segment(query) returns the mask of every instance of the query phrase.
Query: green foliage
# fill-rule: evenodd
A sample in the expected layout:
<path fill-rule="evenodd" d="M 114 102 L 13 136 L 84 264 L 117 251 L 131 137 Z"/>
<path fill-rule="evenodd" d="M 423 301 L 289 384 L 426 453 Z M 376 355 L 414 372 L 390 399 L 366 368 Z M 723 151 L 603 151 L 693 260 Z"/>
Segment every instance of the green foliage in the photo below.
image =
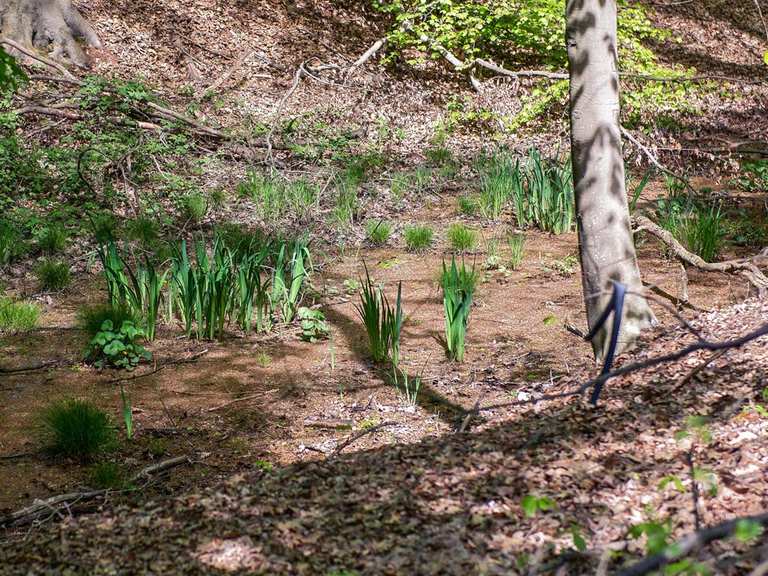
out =
<path fill-rule="evenodd" d="M 33 329 L 38 325 L 40 313 L 40 307 L 33 303 L 21 302 L 17 302 L 9 297 L 0 295 L 0 332 L 16 333 L 28 331 Z"/>
<path fill-rule="evenodd" d="M 449 226 L 447 233 L 449 243 L 452 249 L 457 252 L 466 252 L 474 250 L 477 246 L 478 242 L 478 236 L 477 232 L 460 223 L 454 223 Z"/>
<path fill-rule="evenodd" d="M 2 46 L 0 46 L 0 93 L 15 90 L 22 84 L 27 81 L 27 76 L 12 56 L 8 54 Z"/>
<path fill-rule="evenodd" d="M 525 496 L 524 496 L 521 502 L 521 506 L 526 517 L 531 518 L 535 517 L 540 512 L 544 512 L 552 510 L 556 508 L 556 502 L 549 497 L 530 494 Z"/>
<path fill-rule="evenodd" d="M 525 252 L 525 234 L 512 234 L 507 237 L 507 241 L 509 249 L 509 265 L 512 270 L 516 270 L 522 262 Z"/>
<path fill-rule="evenodd" d="M 670 544 L 670 537 L 672 530 L 670 521 L 668 520 L 663 523 L 652 520 L 632 526 L 629 531 L 629 536 L 635 539 L 646 538 L 646 550 L 648 554 L 658 554 L 664 552 Z"/>
<path fill-rule="evenodd" d="M 138 365 L 141 360 L 151 360 L 151 354 L 138 342 L 146 337 L 144 331 L 136 327 L 132 321 L 124 320 L 119 327 L 115 327 L 111 320 L 105 320 L 97 333 L 90 342 L 86 354 L 87 360 L 93 363 L 96 367 L 101 368 L 109 366 L 121 369 L 132 370 Z"/>
<path fill-rule="evenodd" d="M 755 541 L 764 533 L 764 529 L 762 525 L 754 520 L 745 519 L 741 519 L 737 521 L 734 532 L 734 536 L 739 542 L 748 544 Z"/>
<path fill-rule="evenodd" d="M 0 220 L 0 267 L 1 267 L 13 262 L 26 253 L 27 247 L 21 232 L 12 222 L 4 220 Z"/>
<path fill-rule="evenodd" d="M 697 205 L 688 218 L 684 220 L 681 231 L 682 237 L 687 248 L 702 257 L 706 262 L 713 262 L 722 248 L 725 232 L 723 217 L 719 206 L 710 206 L 708 209 Z"/>
<path fill-rule="evenodd" d="M 366 231 L 368 240 L 374 245 L 381 246 L 387 243 L 392 233 L 393 226 L 390 222 L 383 220 L 369 220 L 366 224 Z"/>
<path fill-rule="evenodd" d="M 334 218 L 341 224 L 345 225 L 350 223 L 355 219 L 358 209 L 358 195 L 359 181 L 353 172 L 347 170 L 336 175 L 335 180 L 336 197 L 334 211 Z"/>
<path fill-rule="evenodd" d="M 743 162 L 741 167 L 743 172 L 738 181 L 741 188 L 749 192 L 756 192 L 768 190 L 768 160 L 763 159 L 761 160 L 753 160 Z"/>
<path fill-rule="evenodd" d="M 311 258 L 307 240 L 302 238 L 291 242 L 283 241 L 278 244 L 277 253 L 272 280 L 272 288 L 271 299 L 273 308 L 281 310 L 283 321 L 288 323 L 293 320 L 303 297 L 304 287 L 310 275 L 311 267 Z"/>
<path fill-rule="evenodd" d="M 445 337 L 446 353 L 449 359 L 462 362 L 464 356 L 466 332 L 471 311 L 474 293 L 478 278 L 474 268 L 468 269 L 463 261 L 459 267 L 453 257 L 449 268 L 443 260 L 441 278 L 440 282 L 443 292 L 445 324 Z"/>
<path fill-rule="evenodd" d="M 91 229 L 95 241 L 99 244 L 104 244 L 115 241 L 118 237 L 117 232 L 117 220 L 112 212 L 101 212 L 90 217 Z"/>
<path fill-rule="evenodd" d="M 156 219 L 148 216 L 140 216 L 127 222 L 126 227 L 126 234 L 128 239 L 139 242 L 143 247 L 148 248 L 155 245 L 159 237 L 160 231 L 160 227 Z"/>
<path fill-rule="evenodd" d="M 238 185 L 238 192 L 241 196 L 248 197 L 256 203 L 260 216 L 266 220 L 283 218 L 300 219 L 310 214 L 312 208 L 316 207 L 319 197 L 319 190 L 315 185 L 304 179 L 287 181 L 257 172 L 250 172 L 244 181 Z"/>
<path fill-rule="evenodd" d="M 355 306 L 366 330 L 371 356 L 374 362 L 381 363 L 390 358 L 396 367 L 399 362 L 400 333 L 403 321 L 403 314 L 401 306 L 401 285 L 399 285 L 396 304 L 393 309 L 380 287 L 374 285 L 366 267 L 366 276 L 360 295 L 361 302 Z"/>
<path fill-rule="evenodd" d="M 104 304 L 85 307 L 78 312 L 78 322 L 81 328 L 91 337 L 95 336 L 99 332 L 104 321 L 109 320 L 113 326 L 119 329 L 124 321 L 135 322 L 136 319 L 132 312 L 125 306 L 114 306 L 111 304 Z"/>
<path fill-rule="evenodd" d="M 40 288 L 44 291 L 60 291 L 67 287 L 71 281 L 71 275 L 69 265 L 65 262 L 48 259 L 44 259 L 37 267 L 35 271 Z"/>
<path fill-rule="evenodd" d="M 415 225 L 417 226 L 407 226 L 404 231 L 406 247 L 409 252 L 423 252 L 431 247 L 433 241 L 434 231 L 428 226 Z"/>
<path fill-rule="evenodd" d="M 57 454 L 82 460 L 88 460 L 109 447 L 114 441 L 114 435 L 111 421 L 106 413 L 85 400 L 71 399 L 55 403 L 45 409 L 42 415 L 42 421 L 51 451 Z"/>
<path fill-rule="evenodd" d="M 297 316 L 300 321 L 300 326 L 302 331 L 301 336 L 302 340 L 313 343 L 328 338 L 330 331 L 328 324 L 325 320 L 325 316 L 322 311 L 305 307 L 299 307 Z"/>
<path fill-rule="evenodd" d="M 514 188 L 515 213 L 520 227 L 537 226 L 543 231 L 558 234 L 569 232 L 575 220 L 575 200 L 570 160 L 562 164 L 555 159 L 544 159 L 538 150 L 531 149 L 526 162 L 525 173 L 527 195 L 523 197 L 522 187 Z"/>
<path fill-rule="evenodd" d="M 89 471 L 89 483 L 93 488 L 105 490 L 118 490 L 124 488 L 127 482 L 124 471 L 120 465 L 114 462 L 100 462 L 93 465 Z"/>
<path fill-rule="evenodd" d="M 60 252 L 65 248 L 68 238 L 65 228 L 59 224 L 51 224 L 41 229 L 35 236 L 38 248 L 44 253 L 49 254 L 54 254 Z"/>
<path fill-rule="evenodd" d="M 479 207 L 479 202 L 477 197 L 468 195 L 462 195 L 457 198 L 457 206 L 460 213 L 467 216 L 473 216 L 478 213 Z"/>
<path fill-rule="evenodd" d="M 271 327 L 271 319 L 270 280 L 264 269 L 269 253 L 270 246 L 266 244 L 257 250 L 257 244 L 252 239 L 248 241 L 241 241 L 235 249 L 233 261 L 237 286 L 235 294 L 238 324 L 243 331 L 247 333 L 253 328 L 255 315 L 256 319 L 255 323 L 257 332 L 267 332 Z"/>
<path fill-rule="evenodd" d="M 180 202 L 180 208 L 183 216 L 188 220 L 196 223 L 202 221 L 208 212 L 208 202 L 204 195 L 200 192 L 191 192 L 181 197 Z"/>
<path fill-rule="evenodd" d="M 503 151 L 490 157 L 481 168 L 480 175 L 481 190 L 478 199 L 479 211 L 484 218 L 497 219 L 503 212 L 512 197 L 519 198 L 523 193 L 523 178 L 518 159 L 514 161 L 509 154 Z"/>

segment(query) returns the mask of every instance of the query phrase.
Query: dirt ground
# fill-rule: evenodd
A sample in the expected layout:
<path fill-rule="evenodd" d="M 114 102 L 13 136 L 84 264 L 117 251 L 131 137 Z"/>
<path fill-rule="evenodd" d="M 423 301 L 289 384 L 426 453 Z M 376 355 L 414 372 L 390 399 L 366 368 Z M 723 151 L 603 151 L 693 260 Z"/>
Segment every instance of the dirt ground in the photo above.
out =
<path fill-rule="evenodd" d="M 443 330 L 442 303 L 436 281 L 444 254 L 439 247 L 424 255 L 407 253 L 401 248 L 365 248 L 355 254 L 327 255 L 312 280 L 317 301 L 331 325 L 332 339 L 313 344 L 302 342 L 295 327 L 278 328 L 273 334 L 244 337 L 233 332 L 222 342 L 200 342 L 184 339 L 178 326 L 164 326 L 150 347 L 154 364 L 140 367 L 125 384 L 134 410 L 135 438 L 109 457 L 132 473 L 156 461 L 187 454 L 196 464 L 178 469 L 154 491 L 173 493 L 183 487 L 210 484 L 257 465 L 285 465 L 323 457 L 355 432 L 388 421 L 396 424 L 357 440 L 347 451 L 417 441 L 453 430 L 476 402 L 493 403 L 513 400 L 521 388 L 549 382 L 591 367 L 590 346 L 565 330 L 564 325 L 585 326 L 575 234 L 556 236 L 528 230 L 525 259 L 517 271 L 484 270 L 470 322 L 465 363 L 447 362 L 440 341 Z M 100 302 L 105 296 L 100 275 L 81 277 L 63 294 L 48 297 L 40 328 L 27 334 L 2 337 L 1 367 L 8 369 L 46 365 L 43 369 L 0 376 L 0 512 L 7 512 L 39 499 L 87 486 L 89 467 L 51 457 L 43 453 L 38 414 L 52 400 L 69 397 L 85 397 L 107 410 L 120 425 L 120 390 L 114 370 L 97 371 L 81 361 L 87 338 L 77 327 L 76 311 L 86 303 Z M 411 407 L 367 356 L 364 330 L 354 307 L 357 297 L 344 284 L 363 275 L 362 261 L 392 296 L 401 280 L 406 317 L 401 354 L 405 371 L 423 379 L 417 408 Z M 689 272 L 690 302 L 700 309 L 710 309 L 745 298 L 747 286 L 730 276 Z M 677 296 L 680 279 L 679 265 L 663 257 L 658 245 L 648 240 L 638 247 L 645 281 Z M 464 257 L 482 270 L 488 240 L 505 234 L 503 222 L 483 228 L 479 252 Z M 454 219 L 454 198 L 446 197 L 420 216 L 422 221 Z M 658 305 L 656 311 L 664 327 L 675 320 Z M 439 230 L 437 246 L 445 245 Z M 397 236 L 389 244 L 400 245 Z"/>

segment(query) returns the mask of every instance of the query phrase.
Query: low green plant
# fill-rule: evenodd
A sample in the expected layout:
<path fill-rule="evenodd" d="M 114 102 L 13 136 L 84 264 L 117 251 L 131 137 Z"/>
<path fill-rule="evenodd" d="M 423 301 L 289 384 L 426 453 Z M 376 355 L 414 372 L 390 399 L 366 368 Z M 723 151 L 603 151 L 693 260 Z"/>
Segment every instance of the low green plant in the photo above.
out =
<path fill-rule="evenodd" d="M 247 333 L 254 327 L 254 315 L 256 332 L 267 332 L 271 327 L 271 316 L 270 281 L 265 269 L 266 262 L 269 254 L 270 246 L 265 244 L 259 251 L 246 251 L 237 258 L 236 273 L 237 288 L 235 292 L 238 324 L 243 331 Z"/>
<path fill-rule="evenodd" d="M 145 338 L 145 333 L 130 321 L 123 321 L 120 327 L 115 327 L 111 320 L 105 320 L 97 333 L 89 343 L 86 353 L 86 359 L 99 368 L 110 366 L 121 369 L 132 370 L 138 365 L 141 360 L 151 360 L 151 355 L 139 342 Z"/>
<path fill-rule="evenodd" d="M 404 234 L 407 250 L 410 252 L 423 252 L 431 247 L 433 240 L 434 233 L 432 228 L 428 226 L 418 225 L 405 227 Z"/>
<path fill-rule="evenodd" d="M 87 401 L 76 399 L 69 399 L 54 403 L 43 411 L 42 420 L 45 435 L 51 451 L 60 455 L 87 461 L 114 444 L 114 434 L 112 422 L 106 413 Z"/>
<path fill-rule="evenodd" d="M 366 276 L 360 295 L 361 302 L 355 306 L 365 327 L 369 345 L 369 351 L 374 362 L 381 363 L 391 358 L 395 367 L 399 362 L 400 336 L 403 320 L 403 316 L 401 304 L 401 285 L 399 285 L 396 306 L 392 307 L 380 287 L 376 286 L 371 279 L 366 266 Z"/>
<path fill-rule="evenodd" d="M 724 219 L 719 206 L 711 206 L 707 208 L 697 206 L 681 225 L 680 233 L 689 250 L 697 254 L 707 262 L 712 262 L 716 258 L 722 247 L 725 235 Z"/>
<path fill-rule="evenodd" d="M 325 315 L 320 310 L 303 307 L 299 307 L 297 315 L 300 322 L 301 332 L 301 340 L 312 343 L 329 338 L 330 329 L 325 319 Z"/>
<path fill-rule="evenodd" d="M 458 211 L 462 214 L 468 216 L 474 216 L 478 211 L 478 200 L 475 196 L 463 195 L 458 197 L 457 202 Z"/>
<path fill-rule="evenodd" d="M 743 162 L 741 167 L 743 172 L 738 181 L 740 186 L 745 190 L 749 192 L 756 192 L 768 190 L 768 160 L 763 159 L 759 160 L 751 160 Z"/>
<path fill-rule="evenodd" d="M 94 488 L 104 490 L 118 490 L 124 488 L 127 482 L 123 468 L 115 462 L 100 462 L 93 465 L 89 471 L 89 484 Z"/>
<path fill-rule="evenodd" d="M 492 156 L 488 162 L 482 167 L 480 178 L 480 193 L 478 197 L 478 203 L 480 214 L 484 217 L 490 219 L 498 219 L 511 199 L 518 197 L 523 193 L 523 178 L 519 161 L 511 158 L 507 153 L 502 152 Z"/>
<path fill-rule="evenodd" d="M 160 232 L 160 228 L 156 219 L 146 216 L 140 216 L 129 221 L 126 225 L 126 232 L 128 239 L 139 242 L 142 246 L 147 247 L 154 246 L 158 239 Z"/>
<path fill-rule="evenodd" d="M 552 510 L 556 508 L 556 503 L 552 498 L 533 494 L 529 494 L 524 496 L 521 502 L 521 506 L 526 517 L 530 518 L 535 517 L 538 513 Z"/>
<path fill-rule="evenodd" d="M 196 191 L 194 192 L 190 192 L 181 197 L 179 207 L 184 218 L 195 223 L 200 222 L 206 215 L 208 211 L 208 202 L 206 198 L 201 192 Z"/>
<path fill-rule="evenodd" d="M 443 291 L 446 353 L 449 359 L 461 362 L 464 356 L 466 334 L 471 311 L 474 293 L 478 278 L 474 268 L 468 269 L 463 261 L 459 267 L 453 257 L 449 268 L 443 260 L 441 279 L 440 283 Z"/>
<path fill-rule="evenodd" d="M 281 311 L 283 322 L 290 323 L 294 318 L 304 294 L 304 287 L 310 275 L 311 267 L 311 257 L 307 239 L 298 239 L 291 242 L 285 241 L 278 243 L 277 255 L 272 278 L 272 291 L 270 296 L 273 308 Z"/>
<path fill-rule="evenodd" d="M 478 234 L 473 230 L 460 223 L 454 223 L 449 226 L 447 233 L 448 238 L 451 249 L 457 252 L 468 252 L 473 250 L 476 248 L 478 241 Z"/>
<path fill-rule="evenodd" d="M 349 176 L 345 176 L 346 173 L 337 174 L 335 181 L 336 197 L 334 211 L 333 209 L 334 216 L 338 223 L 345 225 L 349 224 L 355 219 L 358 209 L 358 192 L 359 184 L 356 179 Z"/>
<path fill-rule="evenodd" d="M 366 224 L 366 231 L 368 240 L 374 245 L 381 246 L 387 243 L 392 233 L 392 225 L 390 222 L 383 220 L 369 220 Z"/>
<path fill-rule="evenodd" d="M 60 291 L 67 287 L 71 281 L 71 275 L 69 265 L 64 262 L 48 259 L 44 259 L 37 267 L 35 272 L 38 280 L 38 284 L 43 291 Z"/>
<path fill-rule="evenodd" d="M 109 304 L 88 306 L 78 311 L 77 317 L 79 326 L 91 337 L 95 336 L 99 332 L 105 320 L 110 320 L 113 326 L 119 329 L 124 321 L 129 321 L 135 323 L 136 319 L 132 312 L 125 306 L 114 306 Z"/>
<path fill-rule="evenodd" d="M 22 233 L 13 223 L 5 220 L 0 220 L 0 267 L 8 264 L 16 260 L 27 252 L 27 248 L 26 243 L 24 242 Z"/>
<path fill-rule="evenodd" d="M 524 257 L 525 251 L 525 234 L 512 234 L 507 237 L 507 242 L 509 249 L 509 264 L 511 269 L 514 270 L 518 269 Z"/>
<path fill-rule="evenodd" d="M 23 302 L 18 302 L 7 296 L 0 296 L 0 331 L 10 333 L 15 333 L 27 331 L 34 329 L 38 325 L 40 314 L 40 307 L 33 303 Z"/>
<path fill-rule="evenodd" d="M 525 178 L 527 187 L 527 195 L 525 200 L 515 199 L 517 222 L 522 228 L 531 224 L 538 226 L 543 231 L 558 234 L 569 232 L 572 228 L 575 220 L 575 200 L 571 167 L 570 162 L 561 163 L 554 159 L 544 159 L 538 150 L 532 149 L 528 155 Z"/>
<path fill-rule="evenodd" d="M 244 181 L 238 185 L 238 193 L 242 196 L 247 197 L 254 201 L 262 218 L 267 219 L 275 219 L 288 216 L 295 219 L 306 216 L 317 203 L 319 196 L 319 190 L 314 184 L 304 179 L 290 180 L 284 180 L 257 172 L 249 172 Z"/>
<path fill-rule="evenodd" d="M 52 224 L 40 229 L 35 236 L 38 249 L 45 254 L 55 254 L 63 251 L 66 246 L 68 236 L 65 228 L 59 224 Z"/>
<path fill-rule="evenodd" d="M 89 216 L 90 220 L 91 228 L 94 238 L 98 244 L 105 244 L 109 242 L 113 242 L 118 238 L 117 229 L 118 229 L 116 217 L 110 212 L 101 212 Z"/>

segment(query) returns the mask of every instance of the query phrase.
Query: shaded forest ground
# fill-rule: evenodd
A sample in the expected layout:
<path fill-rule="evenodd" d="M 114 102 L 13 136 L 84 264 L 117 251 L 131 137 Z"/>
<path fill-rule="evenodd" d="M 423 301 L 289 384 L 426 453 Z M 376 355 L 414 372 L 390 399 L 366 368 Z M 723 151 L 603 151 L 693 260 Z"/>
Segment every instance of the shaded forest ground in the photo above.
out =
<path fill-rule="evenodd" d="M 285 106 L 279 138 L 310 143 L 345 129 L 362 131 L 352 148 L 383 147 L 391 164 L 363 191 L 361 217 L 348 228 L 327 227 L 322 217 L 312 222 L 323 264 L 312 282 L 335 335 L 332 343 L 299 343 L 295 328 L 264 337 L 231 336 L 221 343 L 192 343 L 167 327 L 152 348 L 159 363 L 207 352 L 193 364 L 173 366 L 131 384 L 138 437 L 112 457 L 131 472 L 170 456 L 189 455 L 193 461 L 137 494 L 119 494 L 74 508 L 74 518 L 52 516 L 33 531 L 10 529 L 0 549 L 1 573 L 58 572 L 67 567 L 77 573 L 209 573 L 236 570 L 269 573 L 340 574 L 505 574 L 547 561 L 572 545 L 575 524 L 587 540 L 590 554 L 572 556 L 569 571 L 593 573 L 605 545 L 626 541 L 629 527 L 650 519 L 670 519 L 673 535 L 691 531 L 690 488 L 683 450 L 673 437 L 692 415 L 709 415 L 714 442 L 696 447 L 696 462 L 717 476 L 718 496 L 702 499 L 703 520 L 709 523 L 767 508 L 765 420 L 758 409 L 766 383 L 765 340 L 719 358 L 689 382 L 679 382 L 704 356 L 608 384 L 604 405 L 596 411 L 575 400 L 482 411 L 464 434 L 454 433 L 474 404 L 491 405 L 563 390 L 594 374 L 588 346 L 564 330 L 563 323 L 584 323 L 574 233 L 556 237 L 528 231 L 527 254 L 521 269 L 509 274 L 491 270 L 480 287 L 470 329 L 467 363 L 459 366 L 443 360 L 441 305 L 434 278 L 447 251 L 444 235 L 447 222 L 460 219 L 482 231 L 483 243 L 467 259 L 484 264 L 488 239 L 503 238 L 512 224 L 509 212 L 496 222 L 456 213 L 456 198 L 474 186 L 467 169 L 478 150 L 494 138 L 514 149 L 565 150 L 564 103 L 553 105 L 537 126 L 512 134 L 465 113 L 446 143 L 460 167 L 455 178 L 439 180 L 424 192 L 395 202 L 387 185 L 395 170 L 421 164 L 455 97 L 471 99 L 464 109 L 514 115 L 530 85 L 494 79 L 479 96 L 436 61 L 403 71 L 370 64 L 345 89 L 305 81 Z M 349 63 L 385 32 L 385 23 L 353 2 L 113 2 L 82 3 L 106 45 L 95 57 L 95 73 L 129 79 L 139 77 L 175 106 L 203 122 L 262 139 L 299 63 L 311 59 Z M 119 417 L 119 391 L 112 375 L 81 365 L 85 337 L 76 328 L 76 309 L 104 298 L 96 271 L 83 256 L 90 246 L 78 242 L 68 249 L 78 275 L 73 286 L 60 295 L 36 295 L 30 261 L 11 267 L 5 282 L 13 294 L 34 295 L 46 307 L 40 330 L 3 338 L 2 367 L 54 361 L 52 369 L 0 379 L 0 446 L 4 455 L 23 454 L 1 462 L 0 509 L 8 510 L 88 483 L 88 469 L 39 454 L 36 416 L 44 401 L 71 395 L 86 396 Z M 695 185 L 727 194 L 738 163 L 724 151 L 713 154 L 679 148 L 727 149 L 764 144 L 768 126 L 766 84 L 735 84 L 691 96 L 692 110 L 659 112 L 665 122 L 646 121 L 639 132 L 675 170 L 707 172 Z M 758 59 L 766 43 L 733 5 L 658 7 L 652 17 L 681 36 L 657 47 L 666 62 L 697 66 L 700 73 L 723 73 L 749 82 L 766 74 Z M 407 315 L 403 354 L 410 372 L 425 374 L 420 406 L 411 409 L 366 358 L 362 332 L 344 282 L 359 277 L 363 258 L 390 290 L 403 279 Z M 744 283 L 731 277 L 690 272 L 690 299 L 698 308 L 730 307 L 697 320 L 705 332 L 718 339 L 739 334 L 768 318 L 766 305 L 749 300 Z M 207 232 L 220 222 L 266 224 L 251 204 L 235 199 L 233 191 L 254 161 L 208 152 L 204 142 L 193 153 L 208 159 L 200 174 L 184 174 L 204 190 L 225 189 L 230 201 L 212 209 L 194 231 Z M 677 295 L 679 268 L 648 238 L 639 245 L 644 279 Z M 414 221 L 437 223 L 438 245 L 424 257 L 403 252 L 401 227 Z M 686 340 L 661 309 L 662 326 L 646 338 L 638 357 L 679 348 Z M 276 151 L 282 172 L 325 179 L 325 164 L 291 151 Z M 363 241 L 365 218 L 392 218 L 397 229 L 387 248 L 372 248 Z M 22 128 L 44 143 L 55 143 L 70 128 L 36 117 Z M 717 571 L 739 573 L 763 558 L 715 548 L 722 556 Z M 522 497 L 545 494 L 557 503 L 557 510 L 529 519 L 521 511 Z M 391 421 L 385 429 L 366 435 L 335 456 L 333 450 L 356 433 Z M 237 68 L 211 97 L 195 97 L 227 70 Z M 658 180 L 642 194 L 641 207 L 665 193 Z M 132 187 L 126 185 L 118 214 L 130 215 Z M 619 554 L 639 555 L 643 544 L 631 540 Z M 683 491 L 659 483 L 671 476 L 681 479 Z M 626 153 L 634 164 L 646 162 L 630 145 Z M 760 207 L 764 190 L 744 199 Z M 730 247 L 728 256 L 748 253 L 743 247 Z M 201 77 L 190 80 L 190 65 Z M 191 232 L 186 224 L 172 234 Z"/>

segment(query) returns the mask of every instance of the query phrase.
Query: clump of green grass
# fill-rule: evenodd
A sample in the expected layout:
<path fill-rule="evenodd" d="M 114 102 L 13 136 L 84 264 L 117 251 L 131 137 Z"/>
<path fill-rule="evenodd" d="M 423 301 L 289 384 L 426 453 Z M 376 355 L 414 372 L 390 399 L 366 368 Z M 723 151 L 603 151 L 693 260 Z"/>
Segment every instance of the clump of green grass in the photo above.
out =
<path fill-rule="evenodd" d="M 418 225 L 416 226 L 409 226 L 405 228 L 404 233 L 407 250 L 411 252 L 423 252 L 431 247 L 433 240 L 434 233 L 431 227 Z"/>
<path fill-rule="evenodd" d="M 36 269 L 36 274 L 39 286 L 44 291 L 61 291 L 69 285 L 71 280 L 71 275 L 69 267 L 65 262 L 47 259 L 41 262 Z"/>
<path fill-rule="evenodd" d="M 180 198 L 180 209 L 185 219 L 196 223 L 202 221 L 208 211 L 208 202 L 204 195 L 200 192 L 190 192 Z"/>
<path fill-rule="evenodd" d="M 118 229 L 116 216 L 109 212 L 103 212 L 90 216 L 91 227 L 93 235 L 97 243 L 102 244 L 116 240 L 118 236 L 117 229 Z"/>
<path fill-rule="evenodd" d="M 505 209 L 511 198 L 522 193 L 523 185 L 523 178 L 519 162 L 513 159 L 506 153 L 500 153 L 491 157 L 487 164 L 483 168 L 480 175 L 481 189 L 478 199 L 479 211 L 484 218 L 497 219 Z"/>
<path fill-rule="evenodd" d="M 119 305 L 104 304 L 85 307 L 78 312 L 77 316 L 79 326 L 91 337 L 95 336 L 101 329 L 104 321 L 109 320 L 118 332 L 124 321 L 136 322 L 135 315 L 129 310 L 127 306 Z"/>
<path fill-rule="evenodd" d="M 467 195 L 463 195 L 458 197 L 457 202 L 458 211 L 462 214 L 468 216 L 474 216 L 478 211 L 478 202 L 476 197 Z"/>
<path fill-rule="evenodd" d="M 335 179 L 336 198 L 334 210 L 334 218 L 341 224 L 345 225 L 351 223 L 354 219 L 358 209 L 358 195 L 359 181 L 353 172 L 347 170 L 338 174 Z"/>
<path fill-rule="evenodd" d="M 157 242 L 159 235 L 159 225 L 155 219 L 145 216 L 140 216 L 129 221 L 126 226 L 127 237 L 131 240 L 137 241 L 143 246 L 148 247 L 153 245 Z"/>
<path fill-rule="evenodd" d="M 527 195 L 523 195 L 523 187 L 517 188 L 513 196 L 518 223 L 522 228 L 531 224 L 538 226 L 543 231 L 558 234 L 570 232 L 575 220 L 575 201 L 572 172 L 570 161 L 562 163 L 555 159 L 547 159 L 542 157 L 539 151 L 534 149 L 529 152 L 525 176 L 527 187 Z"/>
<path fill-rule="evenodd" d="M 524 257 L 525 247 L 525 235 L 521 234 L 512 234 L 508 236 L 507 241 L 509 249 L 509 262 L 511 270 L 516 270 L 520 265 Z"/>
<path fill-rule="evenodd" d="M 457 252 L 467 252 L 476 248 L 478 241 L 478 237 L 477 232 L 460 223 L 455 223 L 450 225 L 447 232 L 449 243 L 452 249 Z"/>
<path fill-rule="evenodd" d="M 6 265 L 16 260 L 27 251 L 27 247 L 23 239 L 21 231 L 12 223 L 4 220 L 0 220 L 0 266 Z"/>
<path fill-rule="evenodd" d="M 369 220 L 366 224 L 366 231 L 368 240 L 373 244 L 377 246 L 381 246 L 387 243 L 392 233 L 392 225 L 390 222 L 383 220 Z"/>
<path fill-rule="evenodd" d="M 116 490 L 124 488 L 127 482 L 124 471 L 121 466 L 114 462 L 100 462 L 93 465 L 89 472 L 89 483 L 93 488 L 105 490 Z"/>
<path fill-rule="evenodd" d="M 36 327 L 38 324 L 40 313 L 40 307 L 33 303 L 21 302 L 17 302 L 6 296 L 0 296 L 0 331 L 14 333 L 28 331 Z"/>
<path fill-rule="evenodd" d="M 449 268 L 443 261 L 442 273 L 440 281 L 444 297 L 445 335 L 446 354 L 452 360 L 463 361 L 465 346 L 466 333 L 473 300 L 474 291 L 478 280 L 478 276 L 474 268 L 468 269 L 462 261 L 461 266 L 456 265 L 456 261 L 453 257 Z"/>
<path fill-rule="evenodd" d="M 38 232 L 36 240 L 39 250 L 46 254 L 54 254 L 63 251 L 66 246 L 68 238 L 67 232 L 63 226 L 59 224 L 52 224 L 43 228 Z"/>
<path fill-rule="evenodd" d="M 42 420 L 50 449 L 53 453 L 82 460 L 88 460 L 109 447 L 114 441 L 114 431 L 112 423 L 108 415 L 103 410 L 84 400 L 70 399 L 57 402 L 48 407 L 42 414 Z"/>
<path fill-rule="evenodd" d="M 687 247 L 707 262 L 711 262 L 715 260 L 722 247 L 725 234 L 725 225 L 720 208 L 715 206 L 707 208 L 697 206 L 689 217 L 683 222 L 680 233 Z"/>
<path fill-rule="evenodd" d="M 260 216 L 265 219 L 280 218 L 288 216 L 292 218 L 305 217 L 317 203 L 319 195 L 317 187 L 312 183 L 304 179 L 287 181 L 257 172 L 250 172 L 244 181 L 239 184 L 238 193 L 242 196 L 247 197 L 256 202 Z"/>
<path fill-rule="evenodd" d="M 401 303 L 401 284 L 398 288 L 398 293 L 395 307 L 391 306 L 381 288 L 374 285 L 366 269 L 366 280 L 362 287 L 360 295 L 361 303 L 355 306 L 366 329 L 371 356 L 374 362 L 381 363 L 390 358 L 396 368 L 399 362 L 400 335 L 404 318 Z"/>

